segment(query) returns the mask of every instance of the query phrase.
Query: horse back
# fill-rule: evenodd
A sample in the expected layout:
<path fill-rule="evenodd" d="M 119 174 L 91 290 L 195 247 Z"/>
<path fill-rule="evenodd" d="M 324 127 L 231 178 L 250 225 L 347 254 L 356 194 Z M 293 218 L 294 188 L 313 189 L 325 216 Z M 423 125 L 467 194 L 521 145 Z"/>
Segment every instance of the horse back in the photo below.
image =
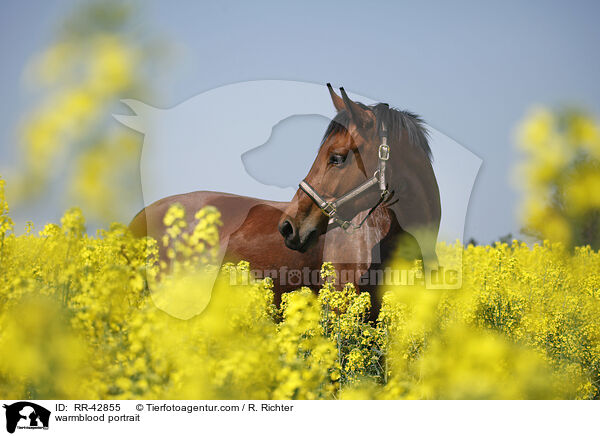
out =
<path fill-rule="evenodd" d="M 232 233 L 239 229 L 246 219 L 249 212 L 252 208 L 263 206 L 273 210 L 282 211 L 288 203 L 270 201 L 220 192 L 204 191 L 196 191 L 188 193 L 175 195 L 163 198 L 142 209 L 133 219 L 129 225 L 130 230 L 134 236 L 139 237 L 149 236 L 159 240 L 165 234 L 166 228 L 163 222 L 164 217 L 170 207 L 175 204 L 183 205 L 186 213 L 185 218 L 188 225 L 187 231 L 191 232 L 196 224 L 194 216 L 197 211 L 207 206 L 217 207 L 221 214 L 223 225 L 220 229 L 220 236 L 222 240 L 229 237 Z"/>

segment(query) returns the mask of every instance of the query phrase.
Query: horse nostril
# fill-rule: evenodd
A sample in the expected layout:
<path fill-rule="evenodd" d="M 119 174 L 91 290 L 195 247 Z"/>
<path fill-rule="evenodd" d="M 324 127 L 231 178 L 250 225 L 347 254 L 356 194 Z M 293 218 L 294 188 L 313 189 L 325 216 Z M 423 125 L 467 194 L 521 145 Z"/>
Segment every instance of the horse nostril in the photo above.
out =
<path fill-rule="evenodd" d="M 291 223 L 287 218 L 281 225 L 280 224 L 279 230 L 284 239 L 287 239 L 293 236 L 294 232 L 294 229 Z"/>

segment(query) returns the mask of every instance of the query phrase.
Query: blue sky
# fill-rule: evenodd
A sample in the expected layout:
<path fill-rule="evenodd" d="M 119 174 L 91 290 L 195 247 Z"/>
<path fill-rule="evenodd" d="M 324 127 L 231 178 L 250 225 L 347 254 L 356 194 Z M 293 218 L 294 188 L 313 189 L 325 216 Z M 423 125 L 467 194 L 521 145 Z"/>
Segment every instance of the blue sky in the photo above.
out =
<path fill-rule="evenodd" d="M 370 2 L 346 0 L 342 2 L 230 2 L 152 1 L 142 2 L 144 13 L 140 19 L 177 44 L 179 50 L 173 66 L 156 79 L 160 97 L 151 103 L 160 107 L 171 107 L 199 93 L 228 83 L 261 79 L 282 79 L 320 83 L 331 82 L 376 100 L 397 102 L 400 107 L 421 114 L 429 124 L 480 156 L 483 163 L 471 200 L 465 234 L 484 243 L 519 228 L 515 212 L 518 193 L 511 187 L 510 170 L 515 160 L 513 129 L 531 107 L 540 104 L 554 106 L 561 104 L 579 105 L 597 114 L 600 110 L 600 57 L 597 53 L 600 40 L 600 3 L 591 1 L 557 2 L 546 1 L 514 2 Z M 21 85 L 21 72 L 30 56 L 44 47 L 52 37 L 56 24 L 75 1 L 5 2 L 0 7 L 0 49 L 2 53 L 0 123 L 0 160 L 10 159 L 15 126 L 32 100 Z"/>

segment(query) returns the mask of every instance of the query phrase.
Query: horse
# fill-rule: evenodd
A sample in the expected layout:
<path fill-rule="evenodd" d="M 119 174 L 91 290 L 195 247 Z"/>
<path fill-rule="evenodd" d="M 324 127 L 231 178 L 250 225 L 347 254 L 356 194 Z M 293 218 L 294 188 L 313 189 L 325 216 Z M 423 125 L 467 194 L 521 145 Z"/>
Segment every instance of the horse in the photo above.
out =
<path fill-rule="evenodd" d="M 336 114 L 324 133 L 315 161 L 290 202 L 276 202 L 218 192 L 200 191 L 166 197 L 143 209 L 134 218 L 128 227 L 136 237 L 150 236 L 160 241 L 166 230 L 162 218 L 170 206 L 178 202 L 186 209 L 187 232 L 195 228 L 194 212 L 206 206 L 215 206 L 221 213 L 223 225 L 220 229 L 220 245 L 219 258 L 222 262 L 249 261 L 252 271 L 261 271 L 268 275 L 279 274 L 274 280 L 274 303 L 279 305 L 283 293 L 305 286 L 317 291 L 322 283 L 317 278 L 323 262 L 332 262 L 339 278 L 334 285 L 341 289 L 345 277 L 359 289 L 370 293 L 372 305 L 368 319 L 376 320 L 380 310 L 382 298 L 378 291 L 378 283 L 368 279 L 375 272 L 381 272 L 396 256 L 408 260 L 421 259 L 425 270 L 437 269 L 437 257 L 435 249 L 441 216 L 440 194 L 432 165 L 432 154 L 423 120 L 412 112 L 396 110 L 383 102 L 370 106 L 351 100 L 342 87 L 339 95 L 327 84 Z M 160 259 L 168 262 L 164 247 L 160 247 Z"/>

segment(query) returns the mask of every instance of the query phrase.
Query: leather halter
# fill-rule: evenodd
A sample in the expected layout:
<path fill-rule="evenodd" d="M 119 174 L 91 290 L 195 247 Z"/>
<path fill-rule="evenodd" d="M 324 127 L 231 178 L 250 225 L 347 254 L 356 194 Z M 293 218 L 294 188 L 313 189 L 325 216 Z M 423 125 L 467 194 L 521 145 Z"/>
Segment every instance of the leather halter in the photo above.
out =
<path fill-rule="evenodd" d="M 388 186 L 386 182 L 386 164 L 389 159 L 390 152 L 390 148 L 387 142 L 387 131 L 385 123 L 382 120 L 379 126 L 379 135 L 381 143 L 378 149 L 378 167 L 373 176 L 358 186 L 341 196 L 330 201 L 326 201 L 305 179 L 299 184 L 300 189 L 308 195 L 311 199 L 331 221 L 337 224 L 348 233 L 348 229 L 357 230 L 361 228 L 368 218 L 380 204 L 386 200 L 388 196 Z M 374 185 L 379 185 L 380 198 L 377 202 L 369 211 L 363 220 L 357 226 L 348 220 L 343 220 L 337 216 L 337 209 L 343 204 L 361 195 L 367 191 Z"/>

